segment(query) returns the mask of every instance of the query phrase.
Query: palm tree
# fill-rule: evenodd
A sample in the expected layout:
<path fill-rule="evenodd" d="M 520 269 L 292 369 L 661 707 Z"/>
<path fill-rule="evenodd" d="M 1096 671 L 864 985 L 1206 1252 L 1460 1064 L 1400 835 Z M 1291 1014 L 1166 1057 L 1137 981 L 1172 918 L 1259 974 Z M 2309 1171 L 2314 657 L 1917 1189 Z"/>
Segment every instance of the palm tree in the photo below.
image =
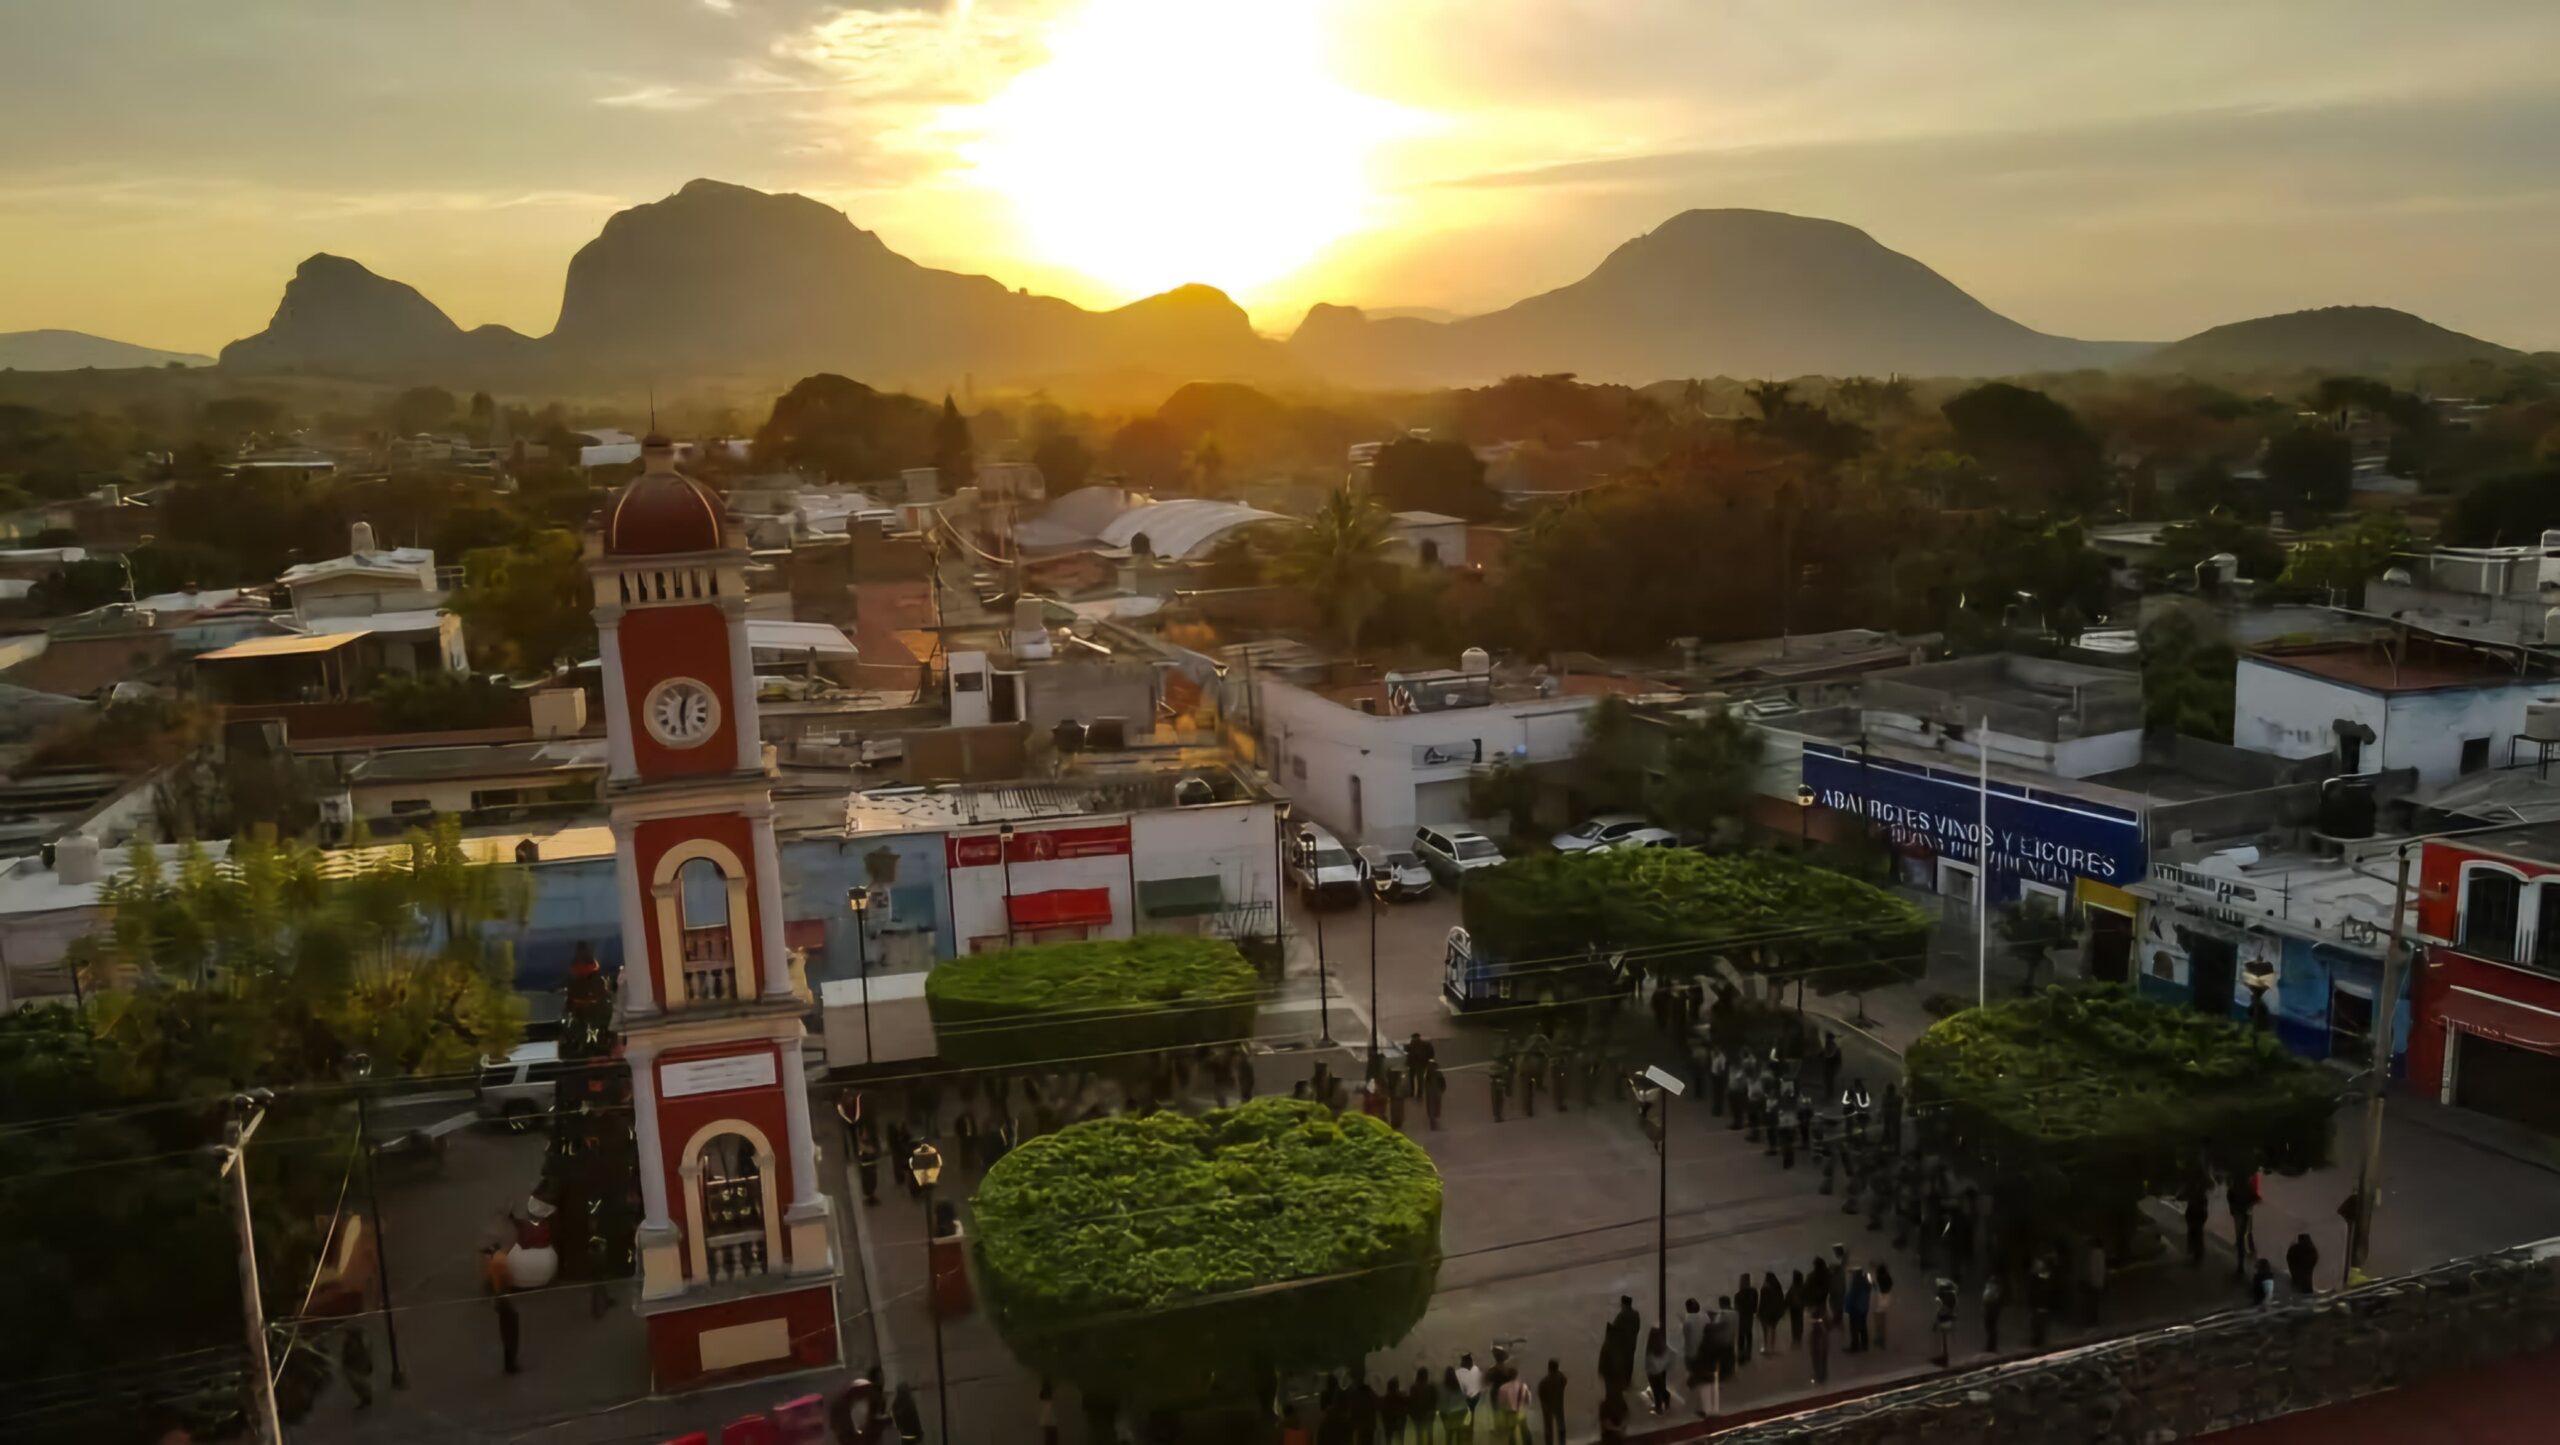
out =
<path fill-rule="evenodd" d="M 1276 561 L 1281 578 L 1314 592 L 1350 652 L 1356 654 L 1364 624 L 1385 599 L 1396 565 L 1392 557 L 1392 517 L 1373 497 L 1346 484 L 1336 489 L 1303 525 Z"/>

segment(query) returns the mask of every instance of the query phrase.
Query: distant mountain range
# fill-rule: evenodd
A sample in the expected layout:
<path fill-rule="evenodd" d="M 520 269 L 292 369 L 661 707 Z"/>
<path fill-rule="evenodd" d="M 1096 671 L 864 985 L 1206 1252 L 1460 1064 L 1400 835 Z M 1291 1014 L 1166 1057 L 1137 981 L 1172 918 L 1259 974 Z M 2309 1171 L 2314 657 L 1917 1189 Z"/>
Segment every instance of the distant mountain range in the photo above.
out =
<path fill-rule="evenodd" d="M 2519 359 L 2523 353 L 2439 326 L 2406 312 L 2374 306 L 2339 306 L 2274 315 L 2215 327 L 2142 356 L 2137 364 L 2143 369 L 2195 373 L 2272 371 L 2320 367 L 2349 371 L 2369 371 Z"/>
<path fill-rule="evenodd" d="M 1806 374 L 1992 375 L 2110 365 L 2153 349 L 2142 343 L 2096 342 L 2046 335 L 2001 316 L 1925 266 L 1842 223 L 1756 210 L 1692 210 L 1619 247 L 1584 279 L 1491 313 L 1441 324 L 1415 319 L 1373 319 L 1350 307 L 1317 306 L 1287 343 L 1291 354 L 1326 376 L 1374 384 L 1445 384 L 1483 381 L 1518 372 L 1574 372 L 1587 379 L 1636 383 L 1690 376 L 1788 377 Z"/>
<path fill-rule="evenodd" d="M 670 198 L 619 212 L 569 263 L 558 323 L 540 339 L 493 325 L 465 331 L 414 289 L 339 257 L 317 255 L 302 263 L 267 329 L 223 349 L 225 368 L 484 385 L 626 385 L 716 377 L 788 380 L 819 369 L 846 373 L 885 387 L 939 390 L 975 380 L 1021 383 L 1125 371 L 1184 380 L 1197 375 L 1269 376 L 1286 364 L 1231 300 L 1209 287 L 1188 286 L 1105 312 L 914 263 L 818 201 L 696 179 Z"/>
<path fill-rule="evenodd" d="M 64 371 L 88 368 L 118 369 L 169 365 L 212 366 L 214 358 L 199 354 L 160 350 L 71 330 L 40 329 L 0 333 L 0 369 L 27 371 Z"/>
<path fill-rule="evenodd" d="M 619 212 L 569 262 L 557 326 L 539 338 L 494 325 L 466 331 L 416 290 L 344 258 L 317 254 L 298 267 L 268 328 L 223 349 L 224 368 L 556 392 L 730 378 L 775 386 L 820 369 L 924 393 L 958 386 L 1216 380 L 1394 385 L 1476 385 L 1526 371 L 1641 384 L 1668 378 L 1880 374 L 1984 376 L 2132 364 L 2202 370 L 2394 368 L 2513 353 L 2396 312 L 2352 307 L 2237 323 L 2173 344 L 2081 340 L 2038 332 L 1992 310 L 1923 264 L 1842 223 L 1756 210 L 1690 210 L 1616 249 L 1584 279 L 1488 314 L 1459 318 L 1317 305 L 1284 343 L 1256 335 L 1243 311 L 1216 289 L 1190 285 L 1105 312 L 908 261 L 835 209 L 806 198 L 697 179 L 669 198 Z"/>

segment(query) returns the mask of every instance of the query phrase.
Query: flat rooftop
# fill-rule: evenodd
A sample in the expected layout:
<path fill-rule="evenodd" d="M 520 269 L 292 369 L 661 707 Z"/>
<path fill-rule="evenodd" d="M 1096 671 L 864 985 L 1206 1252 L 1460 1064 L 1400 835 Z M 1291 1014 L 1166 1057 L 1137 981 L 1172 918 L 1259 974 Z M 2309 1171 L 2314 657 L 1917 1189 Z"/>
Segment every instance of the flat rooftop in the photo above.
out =
<path fill-rule="evenodd" d="M 910 786 L 857 791 L 845 799 L 843 831 L 848 836 L 931 832 L 1012 822 L 1120 813 L 1173 806 L 1176 785 L 1195 776 L 1209 785 L 1215 802 L 1260 801 L 1267 795 L 1217 749 L 1201 749 L 1197 757 L 1145 767 L 1100 769 L 1046 782 L 1014 782 L 976 786 Z"/>
<path fill-rule="evenodd" d="M 2440 690 L 2533 685 L 2544 680 L 2519 670 L 2512 649 L 2504 649 L 2505 656 L 2430 634 L 2413 632 L 2405 637 L 2348 643 L 2263 648 L 2246 652 L 2243 659 L 2309 675 L 2365 691 L 2388 694 Z"/>

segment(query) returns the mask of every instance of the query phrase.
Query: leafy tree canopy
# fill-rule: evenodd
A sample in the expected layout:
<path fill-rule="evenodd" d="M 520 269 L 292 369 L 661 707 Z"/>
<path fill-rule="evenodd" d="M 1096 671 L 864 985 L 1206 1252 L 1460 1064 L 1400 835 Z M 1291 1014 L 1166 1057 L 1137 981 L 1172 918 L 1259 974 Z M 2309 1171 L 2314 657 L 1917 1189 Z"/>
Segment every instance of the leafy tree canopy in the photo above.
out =
<path fill-rule="evenodd" d="M 947 491 L 974 484 L 976 477 L 974 445 L 969 426 L 951 397 L 947 395 L 934 427 L 932 465 L 936 468 L 941 486 Z"/>
<path fill-rule="evenodd" d="M 2383 573 L 2395 555 L 2412 550 L 2417 544 L 2398 513 L 2364 513 L 2348 524 L 2316 534 L 2297 543 L 2281 577 L 2287 584 L 2335 595 L 2348 606 L 2361 606 L 2366 583 Z"/>
<path fill-rule="evenodd" d="M 1913 1100 L 1930 1120 L 1931 1138 L 2039 1226 L 2112 1233 L 2145 1195 L 2177 1193 L 2196 1180 L 2266 1169 L 2294 1175 L 2328 1163 L 2332 1115 L 2341 1087 L 2336 1077 L 2227 1019 L 2147 1001 L 2119 985 L 2080 984 L 1957 1014 L 1929 1028 L 1906 1055 Z"/>
<path fill-rule="evenodd" d="M 1485 483 L 1485 467 L 1470 447 L 1460 442 L 1427 440 L 1406 437 L 1381 447 L 1373 461 L 1370 483 L 1372 492 L 1391 511 L 1430 511 L 1477 522 L 1501 515 L 1502 499 Z"/>
<path fill-rule="evenodd" d="M 1291 1099 L 1265 1098 L 1196 1118 L 1170 1113 L 1093 1120 L 1025 1143 L 990 1170 L 974 1203 L 981 1275 L 999 1332 L 1025 1365 L 1075 1382 L 1081 1389 L 1144 1405 L 1180 1405 L 1247 1397 L 1259 1373 L 1336 1367 L 1398 1343 L 1422 1317 L 1436 1283 L 1442 1196 L 1438 1172 L 1421 1147 L 1380 1120 Z"/>
<path fill-rule="evenodd" d="M 1357 653 L 1365 625 L 1389 594 L 1397 564 L 1391 554 L 1392 518 L 1374 497 L 1345 485 L 1336 489 L 1292 536 L 1272 568 L 1278 577 L 1308 589 L 1318 600 L 1334 632 L 1348 652 Z"/>
<path fill-rule="evenodd" d="M 2349 499 L 2353 473 L 2352 444 L 2344 434 L 2326 425 L 2304 424 L 2271 438 L 2261 461 L 2270 505 L 2283 511 L 2287 521 L 2299 527 L 2318 516 L 2344 509 Z"/>
<path fill-rule="evenodd" d="M 2139 639 L 2146 725 L 2225 744 L 2231 741 L 2234 717 L 2236 653 L 2215 625 L 2181 609 L 2164 613 L 2142 630 Z"/>
<path fill-rule="evenodd" d="M 1972 388 L 1947 401 L 1941 409 L 1962 450 L 1978 459 L 2006 489 L 2008 505 L 2085 515 L 2103 504 L 2106 476 L 2100 441 L 2070 408 L 2045 393 L 2003 382 L 1990 382 Z"/>
<path fill-rule="evenodd" d="M 593 595 L 578 536 L 555 528 L 532 533 L 515 545 L 472 552 L 463 559 L 463 583 L 452 595 L 451 607 L 465 620 L 465 641 L 475 654 L 510 673 L 527 674 L 549 671 L 555 663 L 594 655 L 596 645 L 592 615 Z"/>
<path fill-rule="evenodd" d="M 757 467 L 800 469 L 839 483 L 861 483 L 895 477 L 903 469 L 934 464 L 938 428 L 936 412 L 919 398 L 899 393 L 883 393 L 838 374 L 820 373 L 801 379 L 780 397 L 753 441 L 752 452 Z"/>
<path fill-rule="evenodd" d="M 2451 545 L 2474 546 L 2524 545 L 2537 542 L 2542 531 L 2560 526 L 2560 464 L 2524 471 L 2509 472 L 2479 481 L 2457 497 L 2443 524 L 2439 540 Z"/>
<path fill-rule="evenodd" d="M 957 1065 L 1009 1064 L 1081 1058 L 1249 1038 L 1259 993 L 1258 976 L 1234 945 L 1222 939 L 1142 934 L 1131 939 L 1085 941 L 1014 948 L 948 960 L 928 974 L 926 996 L 942 1058 Z"/>

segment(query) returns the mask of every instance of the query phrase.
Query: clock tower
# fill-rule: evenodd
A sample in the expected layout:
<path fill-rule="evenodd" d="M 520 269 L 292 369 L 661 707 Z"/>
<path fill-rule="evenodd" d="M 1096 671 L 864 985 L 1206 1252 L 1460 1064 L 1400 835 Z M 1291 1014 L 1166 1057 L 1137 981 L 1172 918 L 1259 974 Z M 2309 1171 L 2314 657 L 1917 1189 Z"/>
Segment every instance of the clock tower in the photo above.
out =
<path fill-rule="evenodd" d="M 607 795 L 616 847 L 622 956 L 620 1029 L 632 1078 L 644 1219 L 637 1232 L 641 1300 L 655 1386 L 670 1389 L 835 1362 L 839 1252 L 829 1199 L 820 1184 L 806 1083 L 803 1014 L 783 950 L 783 897 L 747 631 L 746 554 L 715 492 L 674 471 L 672 445 L 656 435 L 643 442 L 643 471 L 614 496 L 589 542 L 608 744 Z"/>

